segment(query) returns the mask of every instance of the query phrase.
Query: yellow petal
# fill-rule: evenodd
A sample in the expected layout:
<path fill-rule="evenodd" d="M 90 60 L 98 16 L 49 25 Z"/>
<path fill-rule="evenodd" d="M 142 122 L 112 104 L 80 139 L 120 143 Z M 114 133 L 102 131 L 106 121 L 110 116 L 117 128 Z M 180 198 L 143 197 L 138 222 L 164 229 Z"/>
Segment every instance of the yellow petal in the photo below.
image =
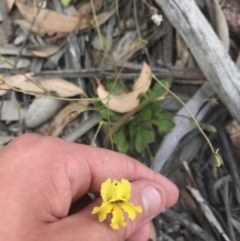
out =
<path fill-rule="evenodd" d="M 107 216 L 108 213 L 112 213 L 111 212 L 113 208 L 113 205 L 111 203 L 103 202 L 101 206 L 99 207 L 94 207 L 94 210 L 93 208 L 92 214 L 98 214 L 99 223 L 100 222 L 101 222 L 105 220 Z"/>
<path fill-rule="evenodd" d="M 119 205 L 118 204 L 114 204 L 113 211 L 112 210 L 113 217 L 112 217 L 110 226 L 114 229 L 118 229 L 120 225 L 124 227 L 126 226 L 126 222 L 125 222 L 123 214 L 121 209 Z"/>
<path fill-rule="evenodd" d="M 133 203 L 129 202 L 122 202 L 120 205 L 122 209 L 126 212 L 131 220 L 134 220 L 136 217 L 136 213 L 142 213 L 142 209 L 141 206 L 135 206 Z"/>
<path fill-rule="evenodd" d="M 131 184 L 128 180 L 124 179 L 121 179 L 121 183 L 120 181 L 116 187 L 116 195 L 118 199 L 118 200 L 125 201 L 129 200 L 129 199 L 131 196 Z"/>
<path fill-rule="evenodd" d="M 115 187 L 111 181 L 111 179 L 109 178 L 104 182 L 103 183 L 102 182 L 101 189 L 100 193 L 103 200 L 103 201 L 107 202 L 111 200 L 115 194 Z"/>

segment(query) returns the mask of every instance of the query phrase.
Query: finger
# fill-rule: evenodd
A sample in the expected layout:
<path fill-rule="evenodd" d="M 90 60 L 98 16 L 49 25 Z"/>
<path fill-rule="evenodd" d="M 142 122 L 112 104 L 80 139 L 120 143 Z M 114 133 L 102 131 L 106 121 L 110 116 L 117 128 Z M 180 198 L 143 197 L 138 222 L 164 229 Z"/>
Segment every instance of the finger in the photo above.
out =
<path fill-rule="evenodd" d="M 126 241 L 148 241 L 150 236 L 151 230 L 151 224 L 152 226 L 151 222 L 148 222 L 146 223 L 133 233 Z"/>
<path fill-rule="evenodd" d="M 175 185 L 163 176 L 153 171 L 134 159 L 128 156 L 104 149 L 88 146 L 70 143 L 60 139 L 49 137 L 49 145 L 45 140 L 45 145 L 55 150 L 54 153 L 61 152 L 61 156 L 65 156 L 65 160 L 69 166 L 68 174 L 71 181 L 73 192 L 73 198 L 75 199 L 80 197 L 88 191 L 95 193 L 99 192 L 102 181 L 103 183 L 107 178 L 120 179 L 124 178 L 132 181 L 144 178 L 148 178 L 160 182 L 164 188 L 167 194 L 167 207 L 171 206 L 176 202 L 178 195 L 178 190 Z M 63 159 L 59 157 L 58 159 Z"/>
<path fill-rule="evenodd" d="M 92 202 L 92 198 L 87 194 L 85 194 L 85 195 L 81 197 L 81 198 L 77 200 L 73 203 L 72 204 L 70 208 L 69 213 L 68 215 L 72 215 L 78 212 L 84 208 L 89 204 Z"/>
<path fill-rule="evenodd" d="M 60 139 L 52 137 L 44 137 L 32 134 L 27 134 L 15 139 L 2 152 L 3 160 L 5 154 L 5 159 L 14 161 L 8 163 L 6 170 L 10 176 L 18 176 L 18 183 L 12 183 L 9 178 L 7 185 L 11 185 L 21 191 L 16 185 L 20 185 L 28 190 L 29 197 L 38 196 L 39 192 L 44 196 L 47 209 L 51 210 L 51 214 L 58 218 L 62 218 L 67 215 L 70 204 L 80 198 L 88 191 L 96 193 L 100 190 L 101 183 L 109 178 L 120 179 L 124 178 L 133 181 L 145 178 L 151 179 L 161 183 L 164 190 L 167 196 L 166 207 L 173 205 L 176 201 L 178 196 L 178 191 L 175 185 L 168 180 L 163 176 L 151 170 L 134 159 L 122 154 L 107 150 L 88 146 L 70 143 Z M 41 204 L 33 203 L 37 207 Z M 32 186 L 39 187 L 33 190 Z M 32 149 L 27 149 L 30 145 Z M 40 214 L 44 212 L 39 210 Z"/>
<path fill-rule="evenodd" d="M 92 215 L 91 212 L 95 206 L 100 206 L 102 201 L 100 197 L 94 201 L 85 208 L 79 212 L 58 222 L 50 224 L 49 228 L 51 233 L 56 233 L 58 229 L 59 231 L 64 230 L 58 237 L 58 241 L 66 240 L 73 241 L 77 240 L 73 238 L 78 237 L 78 240 L 91 240 L 91 241 L 100 240 L 112 241 L 123 240 L 128 239 L 138 229 L 148 222 L 154 217 L 160 213 L 166 206 L 166 194 L 161 184 L 155 181 L 147 179 L 135 181 L 132 184 L 132 196 L 130 200 L 133 203 L 142 207 L 143 211 L 142 214 L 138 214 L 134 220 L 130 220 L 125 214 L 125 220 L 127 224 L 125 228 L 121 228 L 117 230 L 113 230 L 110 226 L 110 220 L 106 220 L 100 223 L 98 220 L 97 215 Z M 72 233 L 74 233 L 74 237 L 71 236 Z M 110 214 L 108 218 L 112 218 Z M 82 231 L 84 228 L 84 234 Z"/>

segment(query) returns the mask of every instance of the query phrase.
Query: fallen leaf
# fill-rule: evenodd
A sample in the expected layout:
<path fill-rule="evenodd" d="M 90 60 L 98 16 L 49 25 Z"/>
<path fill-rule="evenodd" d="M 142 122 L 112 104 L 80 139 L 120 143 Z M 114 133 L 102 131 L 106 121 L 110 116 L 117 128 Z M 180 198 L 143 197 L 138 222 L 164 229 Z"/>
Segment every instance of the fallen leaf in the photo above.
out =
<path fill-rule="evenodd" d="M 21 108 L 17 109 L 19 108 L 12 102 L 14 101 L 8 101 L 6 100 L 2 102 L 0 101 L 1 110 L 0 111 L 1 121 L 19 121 L 20 117 L 21 119 L 25 118 L 26 113 L 26 109 Z"/>
<path fill-rule="evenodd" d="M 15 0 L 5 0 L 6 6 L 8 10 L 8 12 L 10 12 L 15 2 Z"/>
<path fill-rule="evenodd" d="M 238 52 L 238 56 L 236 62 L 237 67 L 240 67 L 240 52 Z"/>
<path fill-rule="evenodd" d="M 29 52 L 36 56 L 45 58 L 50 56 L 54 54 L 60 50 L 63 45 L 63 44 L 58 45 L 60 46 L 52 46 L 54 45 L 46 46 L 37 46 L 29 47 L 27 48 L 28 52 Z M 66 41 L 62 42 L 65 43 L 65 42 Z"/>
<path fill-rule="evenodd" d="M 6 91 L 7 90 L 11 89 L 10 87 L 18 88 L 20 90 L 26 92 L 28 92 L 28 94 L 44 94 L 44 90 L 37 86 L 34 82 L 38 81 L 42 86 L 50 92 L 54 92 L 60 97 L 69 97 L 73 96 L 80 95 L 86 96 L 85 92 L 80 88 L 76 85 L 66 80 L 57 77 L 51 78 L 40 79 L 32 76 L 34 74 L 30 73 L 23 75 L 19 75 L 7 76 L 3 78 L 3 79 L 6 84 L 1 86 L 0 87 L 1 89 Z M 3 96 L 3 90 L 2 93 L 0 92 Z M 31 79 L 32 81 L 29 80 Z"/>
<path fill-rule="evenodd" d="M 227 124 L 225 128 L 227 133 L 228 133 L 230 138 L 233 145 L 239 149 L 240 149 L 240 127 L 236 121 L 235 120 L 231 121 L 231 122 Z"/>
<path fill-rule="evenodd" d="M 215 17 L 216 27 L 216 31 L 219 38 L 222 43 L 222 44 L 227 51 L 229 50 L 230 40 L 229 35 L 229 31 L 227 23 L 227 21 L 222 10 L 218 1 L 216 0 L 214 0 L 213 3 Z"/>
<path fill-rule="evenodd" d="M 190 51 L 188 47 L 185 42 L 179 34 L 176 35 L 177 51 L 177 60 L 175 65 L 178 67 L 186 67 L 190 54 Z"/>
<path fill-rule="evenodd" d="M 111 110 L 121 113 L 129 112 L 138 106 L 140 100 L 138 98 L 140 94 L 146 92 L 149 88 L 151 84 L 151 73 L 152 75 L 151 68 L 145 63 L 144 62 L 142 69 L 142 70 L 138 79 L 133 86 L 133 91 L 129 93 L 124 95 L 116 96 L 109 94 L 109 93 L 100 82 L 99 80 L 98 82 L 97 93 L 99 98 L 100 98 L 102 103 Z"/>
<path fill-rule="evenodd" d="M 240 23 L 239 19 L 240 5 L 238 1 L 234 0 L 228 0 L 226 6 L 227 7 L 222 8 L 222 10 L 227 22 L 229 30 L 231 34 L 231 39 L 233 38 L 238 46 L 239 48 L 240 30 Z"/>
<path fill-rule="evenodd" d="M 65 7 L 69 6 L 69 5 L 71 2 L 71 0 L 61 0 L 62 5 Z"/>
<path fill-rule="evenodd" d="M 91 3 L 89 2 L 87 2 L 83 4 L 79 4 L 77 7 L 77 10 L 75 14 L 73 16 L 81 18 L 84 16 L 84 17 L 88 17 L 92 15 L 92 10 Z M 93 3 L 95 10 L 96 14 L 97 13 L 101 10 L 102 6 L 102 0 L 95 0 Z"/>
<path fill-rule="evenodd" d="M 34 128 L 43 124 L 51 118 L 55 116 L 60 110 L 66 102 L 62 100 L 43 97 L 41 98 L 35 98 L 29 107 L 26 113 L 25 120 L 25 125 L 30 128 Z"/>
<path fill-rule="evenodd" d="M 150 240 L 153 241 L 157 241 L 157 234 L 155 226 L 153 222 L 154 221 L 151 221 L 151 225 Z"/>
<path fill-rule="evenodd" d="M 46 9 L 41 9 L 38 15 L 36 17 L 36 9 L 28 6 L 18 1 L 17 0 L 16 4 L 20 13 L 27 21 L 33 23 L 31 22 L 35 20 L 34 26 L 39 27 L 37 28 L 42 29 L 47 32 L 55 32 L 68 33 L 76 29 L 80 20 L 77 17 L 69 16 L 50 10 Z"/>
<path fill-rule="evenodd" d="M 96 28 L 96 23 L 94 17 L 90 20 L 86 17 L 83 17 L 80 22 L 79 26 L 79 30 L 83 31 L 93 27 Z M 97 20 L 98 26 L 102 25 L 104 23 L 115 13 L 116 9 L 115 8 L 111 10 L 110 11 L 101 13 L 102 14 L 97 15 Z"/>
<path fill-rule="evenodd" d="M 15 138 L 14 136 L 9 136 L 5 134 L 6 135 L 2 134 L 0 136 L 0 149 L 2 149 L 5 144 L 6 144 Z"/>
<path fill-rule="evenodd" d="M 81 101 L 72 103 L 68 105 L 64 108 L 56 115 L 46 132 L 45 135 L 50 136 L 58 136 L 60 133 L 68 123 L 72 120 L 69 115 L 71 113 L 75 111 L 79 112 L 85 108 L 90 104 L 90 101 L 82 99 Z"/>
<path fill-rule="evenodd" d="M 13 21 L 14 24 L 18 26 L 22 29 L 25 30 L 29 30 L 31 27 L 31 32 L 36 33 L 34 34 L 38 34 L 40 30 L 36 25 L 31 26 L 33 25 L 32 24 L 26 20 L 24 19 L 17 19 Z"/>
<path fill-rule="evenodd" d="M 4 60 L 1 60 L 0 58 L 0 69 L 15 69 L 13 68 L 21 69 L 25 69 L 29 68 L 31 63 L 29 59 L 24 58 L 20 58 L 18 62 L 16 67 L 14 67 L 14 66 L 16 59 L 15 57 L 5 57 Z"/>

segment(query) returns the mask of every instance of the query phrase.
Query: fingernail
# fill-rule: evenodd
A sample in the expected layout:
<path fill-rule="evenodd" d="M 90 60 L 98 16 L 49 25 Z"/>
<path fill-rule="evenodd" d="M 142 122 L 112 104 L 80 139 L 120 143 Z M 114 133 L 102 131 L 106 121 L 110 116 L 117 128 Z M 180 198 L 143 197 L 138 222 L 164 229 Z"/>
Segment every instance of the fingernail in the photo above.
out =
<path fill-rule="evenodd" d="M 150 217 L 158 214 L 160 210 L 160 208 L 162 204 L 162 198 L 159 191 L 152 186 L 147 186 L 143 188 L 142 193 L 142 197 L 145 213 L 147 217 Z"/>

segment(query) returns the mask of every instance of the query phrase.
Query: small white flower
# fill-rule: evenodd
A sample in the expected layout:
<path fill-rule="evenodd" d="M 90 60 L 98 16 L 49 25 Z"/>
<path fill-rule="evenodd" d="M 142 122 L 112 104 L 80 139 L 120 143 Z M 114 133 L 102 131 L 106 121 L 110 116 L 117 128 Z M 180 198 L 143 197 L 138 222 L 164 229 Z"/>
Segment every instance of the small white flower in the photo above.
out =
<path fill-rule="evenodd" d="M 158 14 L 153 14 L 151 17 L 151 18 L 154 22 L 155 24 L 159 26 L 163 20 L 163 16 Z"/>

